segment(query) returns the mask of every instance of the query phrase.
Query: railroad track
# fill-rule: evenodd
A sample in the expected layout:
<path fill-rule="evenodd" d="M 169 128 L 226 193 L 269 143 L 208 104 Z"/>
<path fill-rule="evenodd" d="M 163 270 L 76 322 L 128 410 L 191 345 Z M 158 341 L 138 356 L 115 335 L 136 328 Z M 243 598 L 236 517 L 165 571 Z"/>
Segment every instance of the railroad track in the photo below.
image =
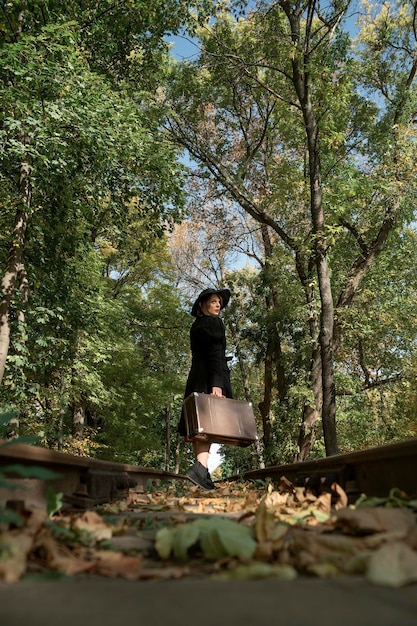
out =
<path fill-rule="evenodd" d="M 395 487 L 400 489 L 410 496 L 417 495 L 417 439 L 411 439 L 402 442 L 371 448 L 361 451 L 331 456 L 321 459 L 270 467 L 260 470 L 249 471 L 244 474 L 245 478 L 254 480 L 270 478 L 276 482 L 282 475 L 297 486 L 308 485 L 313 489 L 320 484 L 330 484 L 336 481 L 346 492 L 350 502 L 354 502 L 360 494 L 365 494 L 369 496 L 384 497 L 388 495 L 390 490 Z"/>
<path fill-rule="evenodd" d="M 28 505 L 44 505 L 46 488 L 51 485 L 56 493 L 64 493 L 64 503 L 71 507 L 87 509 L 99 504 L 123 499 L 128 496 L 129 490 L 146 491 L 149 487 L 172 480 L 189 482 L 186 476 L 155 469 L 80 457 L 23 444 L 12 444 L 0 448 L 0 472 L 15 484 L 15 490 L 0 489 L 0 502 L 12 501 L 23 501 Z M 346 492 L 351 503 L 363 493 L 369 496 L 387 496 L 394 486 L 411 496 L 417 495 L 417 438 L 402 442 L 316 460 L 276 466 L 245 472 L 242 477 L 249 480 L 264 480 L 268 478 L 276 482 L 283 476 L 296 485 L 308 486 L 313 490 L 321 484 L 330 484 L 336 481 Z M 48 468 L 57 474 L 57 478 L 45 480 L 32 478 L 21 478 L 13 469 L 13 465 Z"/>
<path fill-rule="evenodd" d="M 14 486 L 13 491 L 0 488 L 0 503 L 8 500 L 23 501 L 28 505 L 44 505 L 46 489 L 51 486 L 56 493 L 63 493 L 64 503 L 71 507 L 83 509 L 91 508 L 96 505 L 123 499 L 128 496 L 129 490 L 133 488 L 139 491 L 146 491 L 151 486 L 172 480 L 188 481 L 186 476 L 160 470 L 76 456 L 30 445 L 20 444 L 11 444 L 0 448 L 0 470 Z M 14 464 L 25 467 L 41 467 L 55 473 L 58 477 L 53 479 L 21 478 L 13 468 Z"/>

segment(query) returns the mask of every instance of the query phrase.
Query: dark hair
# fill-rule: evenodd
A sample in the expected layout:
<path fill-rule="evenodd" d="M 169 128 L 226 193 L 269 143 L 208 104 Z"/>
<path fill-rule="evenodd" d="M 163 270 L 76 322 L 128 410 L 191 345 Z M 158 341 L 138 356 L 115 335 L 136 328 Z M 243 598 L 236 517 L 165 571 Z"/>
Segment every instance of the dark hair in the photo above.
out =
<path fill-rule="evenodd" d="M 221 303 L 221 309 L 225 308 L 228 304 L 231 294 L 229 289 L 217 289 L 209 288 L 202 291 L 194 303 L 191 311 L 191 315 L 195 317 L 197 316 L 200 309 L 200 303 L 205 301 L 209 297 L 212 295 L 218 295 L 220 299 Z"/>
<path fill-rule="evenodd" d="M 202 306 L 213 296 L 217 296 L 219 298 L 220 302 L 221 309 L 224 308 L 223 305 L 223 300 L 222 296 L 218 293 L 212 293 L 208 294 L 203 298 L 199 301 L 198 306 L 197 312 L 197 316 L 203 316 L 202 310 Z"/>

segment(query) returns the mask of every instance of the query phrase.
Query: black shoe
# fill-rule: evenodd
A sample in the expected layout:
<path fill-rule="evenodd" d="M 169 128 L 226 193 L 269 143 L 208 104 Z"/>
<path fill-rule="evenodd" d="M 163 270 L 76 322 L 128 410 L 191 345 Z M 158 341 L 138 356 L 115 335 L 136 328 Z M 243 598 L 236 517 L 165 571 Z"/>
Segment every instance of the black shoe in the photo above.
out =
<path fill-rule="evenodd" d="M 203 489 L 210 490 L 215 487 L 210 478 L 210 483 L 207 479 L 207 475 L 208 471 L 206 467 L 205 467 L 197 460 L 189 471 L 187 475 L 190 480 L 197 485 L 203 488 Z"/>

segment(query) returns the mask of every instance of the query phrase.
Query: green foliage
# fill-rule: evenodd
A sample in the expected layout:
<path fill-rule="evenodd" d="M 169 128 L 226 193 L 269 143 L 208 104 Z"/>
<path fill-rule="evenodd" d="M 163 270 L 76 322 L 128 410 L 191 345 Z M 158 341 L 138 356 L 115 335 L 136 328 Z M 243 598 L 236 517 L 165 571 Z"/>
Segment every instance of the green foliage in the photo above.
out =
<path fill-rule="evenodd" d="M 315 6 L 262 1 L 237 20 L 226 8 L 210 27 L 198 31 L 203 53 L 193 62 L 173 65 L 169 94 L 172 110 L 167 127 L 198 163 L 196 173 L 211 203 L 220 199 L 232 218 L 240 209 L 269 227 L 269 242 L 262 241 L 254 255 L 263 267 L 252 283 L 226 276 L 235 289 L 243 291 L 243 298 L 234 298 L 243 315 L 235 317 L 236 335 L 245 358 L 250 390 L 256 405 L 263 400 L 263 388 L 272 395 L 269 416 L 276 461 L 290 460 L 296 451 L 297 431 L 305 408 L 321 401 L 312 384 L 313 353 L 319 337 L 320 303 L 313 231 L 318 226 L 311 221 L 310 165 L 319 158 L 327 256 L 334 304 L 338 425 L 342 449 L 376 444 L 405 436 L 416 428 L 400 399 L 403 375 L 415 361 L 415 260 L 411 242 L 416 233 L 408 229 L 415 216 L 416 149 L 414 72 L 416 42 L 412 6 L 397 2 L 375 6 L 364 2 L 358 24 L 358 39 L 352 42 L 343 21 L 345 7 L 327 6 L 325 16 L 315 12 Z M 307 101 L 318 132 L 314 147 L 306 142 L 307 125 L 300 106 Z M 244 467 L 248 460 L 228 450 L 226 472 L 236 473 L 240 461 Z M 272 358 L 274 371 L 263 369 L 279 337 L 280 349 Z M 318 440 L 312 454 L 323 454 L 322 442 Z M 278 368 L 283 367 L 285 375 L 279 379 Z M 331 21 L 335 27 L 325 32 Z M 250 220 L 252 232 L 257 228 Z"/>
<path fill-rule="evenodd" d="M 409 496 L 398 488 L 394 488 L 390 490 L 388 497 L 368 497 L 365 495 L 360 496 L 355 503 L 355 509 L 358 509 L 372 507 L 397 508 L 409 508 L 413 513 L 417 512 L 417 499 Z"/>
<path fill-rule="evenodd" d="M 270 413 L 272 439 L 269 460 L 286 463 L 295 453 L 303 407 L 314 405 L 310 371 L 320 311 L 311 223 L 304 122 L 290 78 L 302 46 L 310 51 L 308 71 L 312 102 L 320 124 L 319 140 L 328 255 L 334 302 L 342 302 L 352 278 L 357 279 L 354 297 L 336 310 L 341 339 L 335 362 L 338 397 L 338 429 L 343 450 L 416 434 L 415 232 L 412 228 L 416 194 L 415 87 L 409 81 L 415 43 L 410 8 L 401 2 L 362 7 L 356 43 L 351 41 L 342 22 L 337 21 L 330 37 L 324 38 L 324 16 L 315 15 L 310 25 L 302 18 L 298 46 L 294 43 L 282 3 L 260 2 L 235 20 L 233 5 L 202 1 L 91 3 L 55 2 L 41 5 L 8 4 L 0 51 L 1 154 L 0 159 L 0 263 L 6 267 L 16 210 L 21 200 L 20 164 L 30 163 L 31 200 L 23 261 L 29 277 L 29 302 L 16 285 L 10 309 L 11 341 L 0 401 L 17 408 L 21 433 L 38 436 L 42 445 L 134 463 L 163 467 L 165 439 L 170 439 L 173 466 L 175 433 L 188 366 L 188 328 L 190 323 L 164 233 L 184 217 L 186 169 L 178 161 L 179 151 L 188 146 L 201 166 L 188 188 L 212 218 L 207 239 L 216 242 L 219 258 L 233 241 L 239 250 L 247 235 L 235 229 L 238 203 L 270 221 L 271 250 L 266 254 L 258 223 L 247 222 L 259 269 L 224 273 L 220 261 L 218 273 L 228 281 L 235 297 L 225 315 L 232 350 L 239 349 L 232 363 L 233 387 L 237 398 L 249 393 L 256 409 L 264 399 L 265 365 L 270 348 L 275 350 Z M 184 27 L 204 45 L 200 57 L 180 64 L 169 58 L 165 33 L 179 33 Z M 257 464 L 253 450 L 225 450 L 225 476 Z M 354 274 L 390 220 L 396 223 L 369 263 Z M 169 141 L 162 120 L 184 125 L 179 148 Z M 215 257 L 200 250 L 195 261 L 208 276 Z M 78 433 L 73 418 L 78 410 L 84 421 Z M 320 429 L 313 455 L 323 454 Z M 187 467 L 189 448 L 182 453 L 181 468 Z M 205 20 L 216 3 L 217 19 Z M 338 6 L 328 5 L 325 19 Z M 278 381 L 279 367 L 286 374 Z"/>
<path fill-rule="evenodd" d="M 19 202 L 19 169 L 22 162 L 30 163 L 31 202 L 25 241 L 24 263 L 29 279 L 30 300 L 26 303 L 17 287 L 10 310 L 11 342 L 0 398 L 19 407 L 20 432 L 40 434 L 42 445 L 125 460 L 136 461 L 140 449 L 163 449 L 163 442 L 150 427 L 183 388 L 183 349 L 175 340 L 174 321 L 158 334 L 158 321 L 151 326 L 152 305 L 165 325 L 168 313 L 181 318 L 173 288 L 169 287 L 169 262 L 163 233 L 182 216 L 184 169 L 177 159 L 177 150 L 167 141 L 160 123 L 163 107 L 156 94 L 169 61 L 165 33 L 176 33 L 187 24 L 192 29 L 206 17 L 211 1 L 149 3 L 140 0 L 105 5 L 54 2 L 44 6 L 10 4 L 2 27 L 0 87 L 2 153 L 0 159 L 0 218 L 4 228 L 0 234 L 0 260 L 4 267 L 8 258 L 15 212 Z M 82 411 L 85 419 L 84 432 L 72 434 L 75 408 Z M 161 362 L 168 348 L 178 357 L 177 372 Z"/>
<path fill-rule="evenodd" d="M 256 542 L 253 537 L 251 529 L 231 520 L 213 517 L 208 519 L 198 520 L 184 524 L 172 529 L 165 527 L 157 531 L 155 547 L 161 559 L 167 559 L 172 555 L 176 559 L 184 561 L 188 558 L 190 549 L 198 543 L 206 559 L 215 561 L 225 557 L 237 557 L 243 559 L 249 559 L 253 556 L 256 546 Z"/>
<path fill-rule="evenodd" d="M 46 502 L 47 510 L 49 517 L 51 517 L 61 509 L 63 505 L 63 492 L 56 493 L 51 486 L 48 486 L 45 493 Z"/>

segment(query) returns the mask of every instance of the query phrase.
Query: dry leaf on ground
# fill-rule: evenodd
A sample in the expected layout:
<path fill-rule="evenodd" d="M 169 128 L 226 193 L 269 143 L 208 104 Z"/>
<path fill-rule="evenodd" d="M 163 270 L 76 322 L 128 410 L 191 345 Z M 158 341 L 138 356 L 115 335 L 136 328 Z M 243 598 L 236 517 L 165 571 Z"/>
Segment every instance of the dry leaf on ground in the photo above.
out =
<path fill-rule="evenodd" d="M 364 575 L 372 583 L 396 587 L 417 581 L 417 529 L 413 501 L 408 502 L 394 490 L 390 496 L 389 503 L 405 501 L 408 508 L 384 508 L 384 499 L 378 498 L 378 507 L 365 508 L 366 499 L 361 498 L 361 508 L 348 507 L 345 491 L 335 483 L 329 486 L 316 484 L 314 488 L 296 487 L 283 476 L 277 485 L 260 486 L 249 482 L 224 482 L 213 492 L 207 493 L 194 486 L 188 486 L 172 484 L 146 494 L 131 492 L 125 501 L 112 503 L 101 509 L 61 515 L 49 521 L 44 511 L 22 511 L 23 528 L 5 527 L 0 537 L 0 580 L 17 583 L 28 571 L 54 571 L 69 575 L 85 573 L 130 580 L 175 579 L 187 576 L 215 576 L 222 579 L 285 578 L 291 580 L 300 573 L 324 577 L 348 574 Z M 104 516 L 111 515 L 112 524 L 106 523 Z"/>
<path fill-rule="evenodd" d="M 382 585 L 393 587 L 400 587 L 413 582 L 417 582 L 417 552 L 402 542 L 392 542 L 384 545 L 374 552 L 370 557 L 366 571 L 366 578 L 371 582 Z"/>
<path fill-rule="evenodd" d="M 346 533 L 355 534 L 365 534 L 394 531 L 405 536 L 415 528 L 416 524 L 415 516 L 408 509 L 396 508 L 387 508 L 378 507 L 374 508 L 362 508 L 357 510 L 348 508 L 338 511 L 335 515 L 335 527 Z"/>

